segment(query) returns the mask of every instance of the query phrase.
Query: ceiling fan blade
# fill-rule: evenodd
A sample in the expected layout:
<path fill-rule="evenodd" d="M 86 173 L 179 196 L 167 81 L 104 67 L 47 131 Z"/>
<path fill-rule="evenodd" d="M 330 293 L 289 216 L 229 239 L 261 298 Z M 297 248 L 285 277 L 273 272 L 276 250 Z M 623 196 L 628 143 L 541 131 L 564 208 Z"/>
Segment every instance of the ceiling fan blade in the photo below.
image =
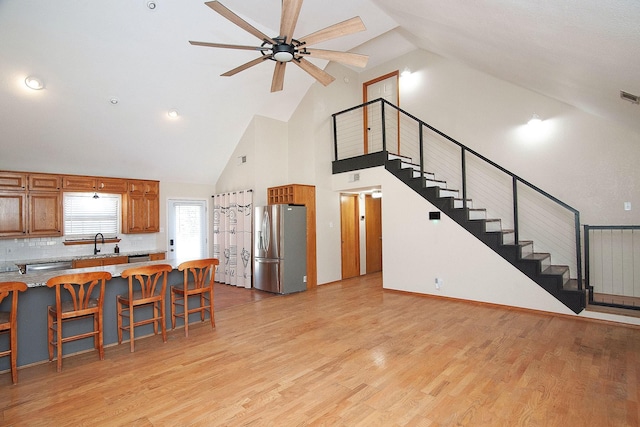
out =
<path fill-rule="evenodd" d="M 333 39 L 339 37 L 366 30 L 366 28 L 360 17 L 355 17 L 348 20 L 333 25 L 313 33 L 298 40 L 303 44 L 310 45 Z"/>
<path fill-rule="evenodd" d="M 290 61 L 296 64 L 305 71 L 313 77 L 319 82 L 325 86 L 326 86 L 333 82 L 335 78 L 310 62 L 305 60 L 303 57 L 298 60 Z"/>
<path fill-rule="evenodd" d="M 241 28 L 257 37 L 258 38 L 263 41 L 271 44 L 275 44 L 275 41 L 254 27 L 217 1 L 210 1 L 204 3 L 218 13 Z"/>
<path fill-rule="evenodd" d="M 270 58 L 272 56 L 270 55 L 265 55 L 267 56 L 262 56 L 255 59 L 246 63 L 226 72 L 223 74 L 220 75 L 222 76 L 232 76 L 236 74 L 253 66 L 257 65 Z"/>
<path fill-rule="evenodd" d="M 360 54 L 354 53 L 309 48 L 297 53 L 314 58 L 324 59 L 363 68 L 366 67 L 368 60 L 368 56 Z"/>
<path fill-rule="evenodd" d="M 286 63 L 277 61 L 276 62 L 272 81 L 271 92 L 282 91 L 283 87 L 285 72 Z"/>
<path fill-rule="evenodd" d="M 194 41 L 188 41 L 191 45 L 221 48 L 237 49 L 244 50 L 249 50 L 262 51 L 271 50 L 267 47 L 260 47 L 252 46 L 236 45 L 226 44 L 214 43 Z"/>
<path fill-rule="evenodd" d="M 290 43 L 293 37 L 293 33 L 296 26 L 303 0 L 283 0 L 282 5 L 282 10 L 280 26 L 280 37 L 285 37 L 284 43 Z"/>

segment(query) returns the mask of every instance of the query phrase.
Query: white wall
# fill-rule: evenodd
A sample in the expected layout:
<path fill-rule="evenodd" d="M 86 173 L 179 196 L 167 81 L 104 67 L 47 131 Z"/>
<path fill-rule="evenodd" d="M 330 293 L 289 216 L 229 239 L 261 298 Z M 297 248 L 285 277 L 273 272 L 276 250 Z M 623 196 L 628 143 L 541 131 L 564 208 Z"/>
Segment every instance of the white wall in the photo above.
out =
<path fill-rule="evenodd" d="M 429 221 L 429 212 L 439 210 L 382 167 L 359 170 L 358 187 L 380 185 L 382 190 L 383 286 L 388 289 L 443 296 L 566 314 L 573 314 L 570 310 L 538 285 L 445 215 L 438 221 Z M 349 183 L 349 173 L 333 175 L 334 190 L 347 191 L 354 189 L 354 183 Z M 435 278 L 442 278 L 443 284 L 438 291 L 435 287 Z"/>
<path fill-rule="evenodd" d="M 400 107 L 577 209 L 581 212 L 581 222 L 588 224 L 638 224 L 640 204 L 640 166 L 640 134 L 611 121 L 586 113 L 568 105 L 428 52 L 418 50 L 362 74 L 360 80 L 365 81 L 394 70 L 409 68 L 414 72 L 408 79 L 400 78 Z M 544 132 L 536 137 L 528 134 L 525 124 L 534 112 L 544 119 Z M 623 205 L 626 200 L 632 202 L 633 211 L 624 211 Z"/>

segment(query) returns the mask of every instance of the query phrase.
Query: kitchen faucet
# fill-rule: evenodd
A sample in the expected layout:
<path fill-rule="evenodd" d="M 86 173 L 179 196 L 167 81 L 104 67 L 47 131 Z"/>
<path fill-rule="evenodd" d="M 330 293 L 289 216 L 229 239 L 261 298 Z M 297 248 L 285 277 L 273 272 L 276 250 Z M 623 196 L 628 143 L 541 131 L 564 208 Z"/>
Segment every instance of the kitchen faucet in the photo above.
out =
<path fill-rule="evenodd" d="M 98 254 L 100 251 L 101 250 L 97 249 L 97 241 L 98 235 L 101 236 L 101 241 L 103 245 L 106 242 L 102 233 L 97 233 L 94 237 L 94 255 Z"/>

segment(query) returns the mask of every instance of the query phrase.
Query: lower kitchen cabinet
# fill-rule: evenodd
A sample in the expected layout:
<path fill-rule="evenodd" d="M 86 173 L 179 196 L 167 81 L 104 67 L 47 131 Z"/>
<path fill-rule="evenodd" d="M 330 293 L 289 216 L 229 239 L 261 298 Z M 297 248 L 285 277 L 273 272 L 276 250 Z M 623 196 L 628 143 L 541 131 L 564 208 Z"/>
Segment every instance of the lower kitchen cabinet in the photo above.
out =
<path fill-rule="evenodd" d="M 80 268 L 95 267 L 128 263 L 128 256 L 115 256 L 113 257 L 107 257 L 84 259 L 73 260 L 73 268 Z"/>

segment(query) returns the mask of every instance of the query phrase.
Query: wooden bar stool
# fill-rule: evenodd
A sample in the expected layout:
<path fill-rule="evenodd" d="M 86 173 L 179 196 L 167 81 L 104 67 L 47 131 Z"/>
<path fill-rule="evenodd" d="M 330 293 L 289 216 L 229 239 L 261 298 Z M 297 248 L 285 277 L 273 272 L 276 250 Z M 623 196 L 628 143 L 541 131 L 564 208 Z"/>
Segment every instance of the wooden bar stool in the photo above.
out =
<path fill-rule="evenodd" d="M 163 342 L 167 341 L 165 318 L 165 296 L 168 273 L 174 269 L 169 264 L 157 264 L 126 269 L 121 273 L 121 277 L 128 278 L 129 288 L 128 295 L 118 295 L 116 299 L 117 303 L 118 344 L 122 343 L 123 331 L 128 331 L 130 338 L 130 351 L 134 353 L 134 327 L 152 323 L 156 335 L 158 331 L 158 324 L 160 324 Z M 134 307 L 153 306 L 153 317 L 137 321 L 134 320 Z M 128 324 L 124 325 L 123 318 L 128 317 Z M 133 286 L 136 281 L 139 285 Z"/>
<path fill-rule="evenodd" d="M 213 290 L 214 286 L 215 267 L 219 264 L 219 260 L 214 258 L 196 260 L 184 262 L 178 266 L 178 270 L 184 272 L 184 279 L 182 285 L 171 286 L 171 313 L 172 329 L 176 328 L 176 317 L 182 317 L 184 320 L 184 326 L 185 336 L 188 337 L 188 329 L 189 323 L 188 318 L 189 314 L 199 312 L 203 323 L 205 319 L 205 312 L 209 312 L 210 320 L 212 328 L 215 327 L 214 312 L 213 304 L 214 300 Z M 199 296 L 200 301 L 198 307 L 188 308 L 188 301 L 190 296 Z M 182 306 L 182 312 L 178 313 L 176 309 L 178 306 Z M 189 280 L 190 272 L 193 280 Z"/>
<path fill-rule="evenodd" d="M 47 282 L 48 287 L 55 288 L 56 298 L 55 306 L 48 306 L 48 341 L 49 361 L 53 360 L 54 346 L 57 350 L 57 371 L 60 372 L 62 368 L 62 348 L 64 343 L 90 337 L 94 337 L 94 346 L 98 351 L 100 361 L 104 359 L 103 332 L 103 311 L 105 287 L 106 281 L 111 279 L 111 274 L 107 272 L 88 272 L 63 275 L 50 278 Z M 92 316 L 93 324 L 92 331 L 63 337 L 63 322 L 82 319 Z"/>
<path fill-rule="evenodd" d="M 9 333 L 9 350 L 4 351 L 0 351 L 0 357 L 10 356 L 10 366 L 12 383 L 16 384 L 18 379 L 17 372 L 17 320 L 18 298 L 18 292 L 24 292 L 27 288 L 27 284 L 22 282 L 0 282 L 0 302 L 11 294 L 11 306 L 9 312 L 0 311 L 0 333 Z"/>

